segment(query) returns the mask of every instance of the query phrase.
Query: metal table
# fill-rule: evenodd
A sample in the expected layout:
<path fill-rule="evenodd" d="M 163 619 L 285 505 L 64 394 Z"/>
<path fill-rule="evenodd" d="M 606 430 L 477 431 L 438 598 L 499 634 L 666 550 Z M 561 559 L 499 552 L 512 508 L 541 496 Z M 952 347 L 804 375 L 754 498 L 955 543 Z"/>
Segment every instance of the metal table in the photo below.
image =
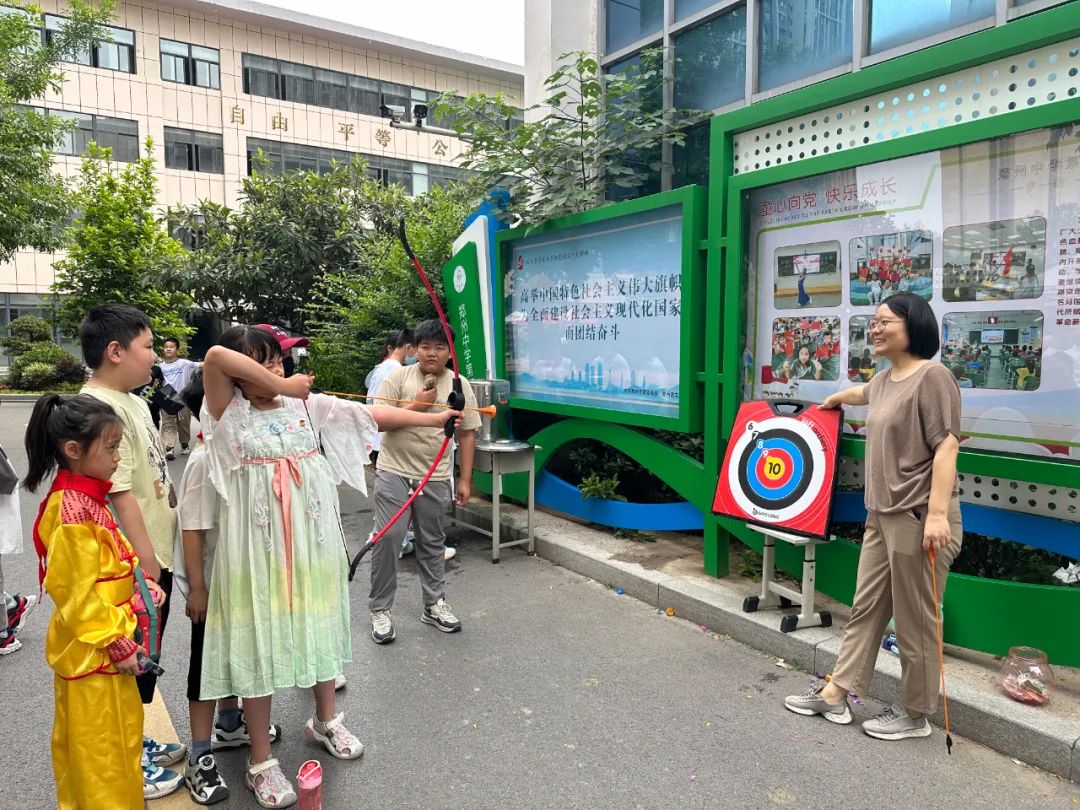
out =
<path fill-rule="evenodd" d="M 484 472 L 490 472 L 492 476 L 492 531 L 465 522 L 457 516 L 456 506 L 451 516 L 452 522 L 492 537 L 492 563 L 500 562 L 500 549 L 527 544 L 527 552 L 532 555 L 535 550 L 533 531 L 535 474 L 534 460 L 536 447 L 528 442 L 505 439 L 492 441 L 478 441 L 475 448 L 474 469 Z M 525 538 L 505 543 L 501 542 L 500 504 L 502 491 L 502 475 L 528 472 L 527 509 L 527 534 Z"/>

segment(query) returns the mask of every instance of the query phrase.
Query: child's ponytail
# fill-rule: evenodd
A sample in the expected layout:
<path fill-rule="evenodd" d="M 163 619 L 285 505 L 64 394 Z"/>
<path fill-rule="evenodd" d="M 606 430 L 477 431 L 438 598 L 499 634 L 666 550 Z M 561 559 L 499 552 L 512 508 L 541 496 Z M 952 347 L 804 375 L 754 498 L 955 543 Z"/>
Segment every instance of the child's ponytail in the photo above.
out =
<path fill-rule="evenodd" d="M 32 492 L 58 467 L 64 467 L 66 463 L 61 447 L 64 441 L 76 441 L 84 448 L 89 448 L 107 426 L 122 424 L 119 417 L 108 404 L 88 395 L 73 396 L 66 399 L 55 393 L 49 393 L 40 397 L 34 407 L 25 435 L 25 447 L 29 463 L 29 470 L 23 482 L 23 487 Z"/>
<path fill-rule="evenodd" d="M 29 463 L 29 470 L 22 484 L 29 492 L 34 492 L 43 480 L 49 476 L 59 463 L 59 448 L 54 438 L 50 436 L 48 425 L 49 419 L 55 409 L 63 405 L 63 399 L 59 394 L 48 393 L 38 399 L 33 409 L 25 434 L 25 447 Z"/>

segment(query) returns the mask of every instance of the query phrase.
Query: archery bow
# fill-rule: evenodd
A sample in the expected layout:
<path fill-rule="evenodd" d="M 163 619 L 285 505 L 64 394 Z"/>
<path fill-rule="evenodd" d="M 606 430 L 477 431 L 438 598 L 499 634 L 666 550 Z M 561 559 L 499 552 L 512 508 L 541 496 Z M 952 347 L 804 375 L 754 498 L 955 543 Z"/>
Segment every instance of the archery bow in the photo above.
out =
<path fill-rule="evenodd" d="M 417 272 L 429 295 L 445 331 L 449 346 L 454 376 L 451 392 L 446 403 L 453 410 L 463 411 L 466 403 L 451 328 L 429 278 L 407 239 L 404 217 L 399 220 L 398 237 L 410 261 Z M 433 462 L 420 482 L 400 508 L 385 525 L 370 537 L 359 550 L 351 562 L 349 570 L 349 581 L 353 579 L 360 561 L 383 537 L 386 533 L 408 510 L 430 480 L 445 454 L 455 435 L 455 420 L 451 419 L 444 424 L 444 440 Z"/>

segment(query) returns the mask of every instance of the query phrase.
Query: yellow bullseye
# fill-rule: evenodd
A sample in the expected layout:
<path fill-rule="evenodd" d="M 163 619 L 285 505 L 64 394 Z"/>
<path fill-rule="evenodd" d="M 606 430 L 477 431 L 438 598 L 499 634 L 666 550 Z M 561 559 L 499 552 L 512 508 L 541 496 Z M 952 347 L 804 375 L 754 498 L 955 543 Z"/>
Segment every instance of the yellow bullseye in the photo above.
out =
<path fill-rule="evenodd" d="M 765 458 L 764 468 L 764 472 L 767 479 L 774 481 L 781 479 L 784 475 L 786 471 L 786 465 L 782 459 L 771 457 Z"/>

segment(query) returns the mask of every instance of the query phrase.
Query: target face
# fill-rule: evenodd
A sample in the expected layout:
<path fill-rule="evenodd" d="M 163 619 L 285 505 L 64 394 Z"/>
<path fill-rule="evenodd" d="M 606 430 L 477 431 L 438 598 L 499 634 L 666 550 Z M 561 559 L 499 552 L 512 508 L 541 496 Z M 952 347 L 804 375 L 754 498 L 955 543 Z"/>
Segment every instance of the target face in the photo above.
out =
<path fill-rule="evenodd" d="M 823 411 L 811 406 L 797 416 L 779 415 L 768 402 L 745 403 L 737 419 L 727 450 L 714 504 L 714 511 L 752 522 L 807 534 L 825 535 L 836 471 L 840 419 L 837 411 Z"/>

